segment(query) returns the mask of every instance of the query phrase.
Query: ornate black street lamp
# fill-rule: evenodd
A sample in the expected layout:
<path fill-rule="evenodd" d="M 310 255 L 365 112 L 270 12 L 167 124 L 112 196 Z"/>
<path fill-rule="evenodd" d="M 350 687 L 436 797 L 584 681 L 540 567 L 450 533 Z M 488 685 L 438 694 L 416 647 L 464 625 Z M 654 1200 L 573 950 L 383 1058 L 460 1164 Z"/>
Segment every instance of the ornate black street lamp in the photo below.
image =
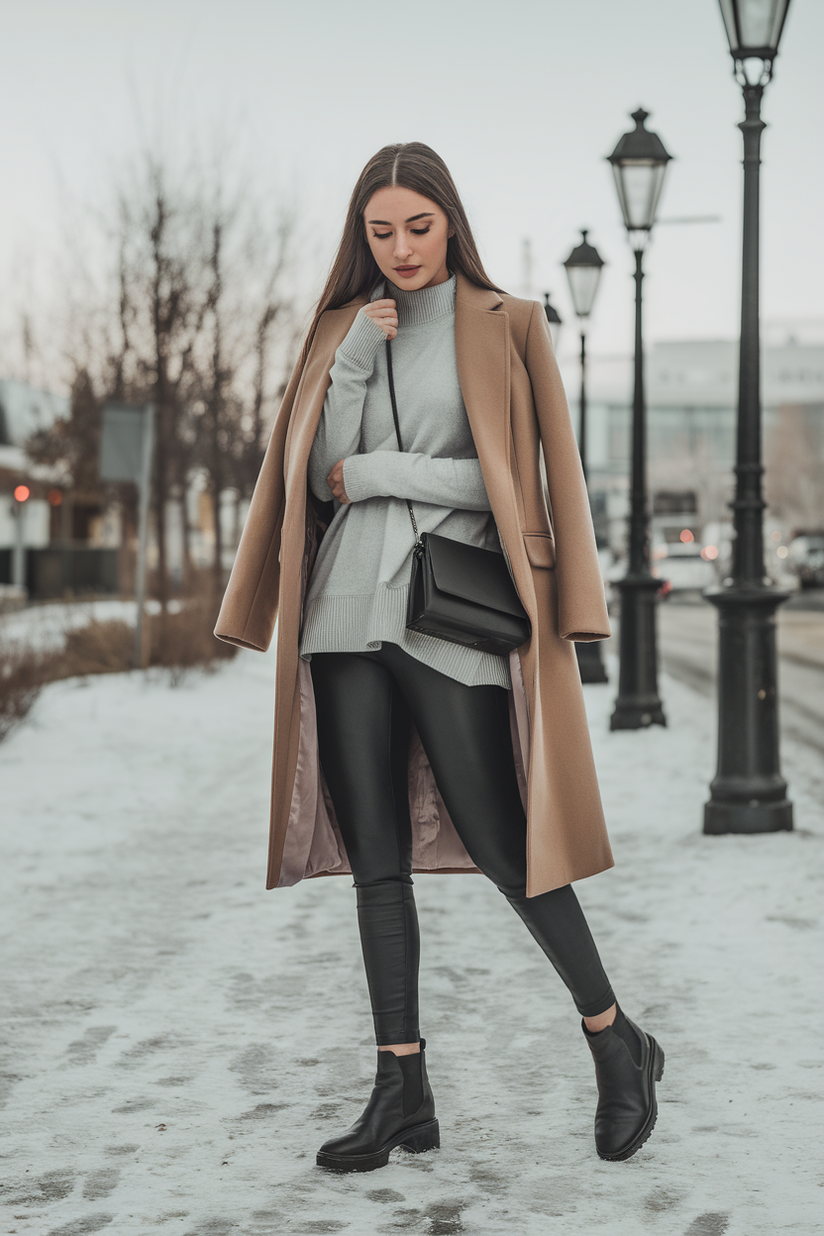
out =
<path fill-rule="evenodd" d="M 586 342 L 586 328 L 597 290 L 604 262 L 594 247 L 587 242 L 587 231 L 582 229 L 582 243 L 575 248 L 563 264 L 566 270 L 574 309 L 580 325 L 581 363 L 579 446 L 585 481 L 588 473 L 587 465 Z M 588 683 L 608 681 L 601 655 L 601 645 L 599 641 L 575 643 L 582 683 Z"/>
<path fill-rule="evenodd" d="M 704 814 L 704 833 L 755 833 L 793 829 L 792 808 L 780 770 L 775 627 L 775 611 L 789 594 L 774 587 L 764 571 L 762 514 L 765 506 L 762 493 L 759 313 L 759 178 L 761 134 L 765 126 L 760 117 L 761 97 L 770 79 L 789 0 L 719 0 L 735 66 L 735 76 L 743 90 L 746 117 L 740 125 L 744 138 L 743 256 L 735 499 L 732 577 L 704 594 L 719 610 L 719 697 L 718 766 Z"/>
<path fill-rule="evenodd" d="M 635 347 L 631 485 L 629 524 L 629 562 L 626 576 L 617 583 L 621 599 L 619 692 L 610 724 L 611 729 L 634 729 L 666 722 L 657 687 L 656 594 L 663 581 L 652 576 L 649 563 L 649 523 L 646 487 L 646 409 L 644 389 L 642 315 L 643 254 L 651 232 L 667 166 L 671 158 L 657 135 L 644 129 L 647 112 L 640 109 L 631 115 L 637 128 L 621 137 L 610 158 L 624 220 L 635 259 Z"/>

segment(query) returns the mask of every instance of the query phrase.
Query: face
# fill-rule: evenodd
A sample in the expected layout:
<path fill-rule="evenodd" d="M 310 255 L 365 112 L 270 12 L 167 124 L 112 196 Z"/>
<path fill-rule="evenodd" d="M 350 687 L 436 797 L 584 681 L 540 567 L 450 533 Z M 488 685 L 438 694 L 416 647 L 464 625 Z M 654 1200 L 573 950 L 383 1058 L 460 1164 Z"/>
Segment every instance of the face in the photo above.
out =
<path fill-rule="evenodd" d="M 366 235 L 371 251 L 382 274 L 398 287 L 413 291 L 445 282 L 449 277 L 446 261 L 448 239 L 455 233 L 445 213 L 435 202 L 412 190 L 395 186 L 381 188 L 372 196 L 364 212 Z"/>

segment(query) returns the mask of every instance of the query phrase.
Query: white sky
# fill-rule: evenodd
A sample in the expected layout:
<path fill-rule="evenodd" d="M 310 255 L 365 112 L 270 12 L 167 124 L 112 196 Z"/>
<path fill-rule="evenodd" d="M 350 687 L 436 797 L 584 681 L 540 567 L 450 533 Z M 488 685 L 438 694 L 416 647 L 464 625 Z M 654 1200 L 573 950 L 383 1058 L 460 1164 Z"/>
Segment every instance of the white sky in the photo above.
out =
<path fill-rule="evenodd" d="M 608 264 L 595 310 L 591 345 L 594 351 L 630 352 L 632 336 L 631 260 L 608 164 L 604 161 L 640 103 L 673 156 L 659 215 L 718 214 L 721 224 L 659 227 L 647 260 L 646 323 L 648 339 L 734 337 L 737 332 L 740 268 L 741 138 L 736 126 L 743 113 L 716 0 L 410 0 L 403 3 L 348 0 L 0 0 L 0 152 L 4 178 L 0 202 L 0 262 L 6 306 L 22 298 L 28 277 L 47 289 L 67 216 L 80 205 L 102 208 L 107 203 L 114 166 L 160 127 L 176 146 L 191 139 L 207 143 L 217 134 L 270 183 L 281 183 L 305 205 L 311 224 L 310 243 L 325 262 L 331 257 L 354 178 L 373 151 L 390 140 L 425 140 L 445 157 L 462 192 L 492 279 L 520 293 L 522 238 L 533 242 L 536 294 L 549 288 L 564 319 L 573 320 L 562 262 L 585 225 Z M 766 93 L 762 212 L 762 312 L 764 319 L 824 319 L 822 207 L 822 94 L 819 83 L 824 27 L 822 0 L 792 0 L 774 80 Z M 570 326 L 562 352 L 576 347 Z"/>

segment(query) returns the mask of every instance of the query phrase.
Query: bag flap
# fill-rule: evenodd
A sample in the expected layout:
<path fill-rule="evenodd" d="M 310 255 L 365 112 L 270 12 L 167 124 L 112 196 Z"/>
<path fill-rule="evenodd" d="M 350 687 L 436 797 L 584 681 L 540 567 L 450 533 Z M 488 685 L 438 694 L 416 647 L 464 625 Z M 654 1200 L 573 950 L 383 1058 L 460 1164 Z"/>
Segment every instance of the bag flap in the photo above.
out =
<path fill-rule="evenodd" d="M 512 580 L 503 554 L 458 542 L 435 534 L 424 534 L 423 538 L 428 552 L 435 584 L 439 591 L 516 617 L 523 617 L 524 611 Z"/>

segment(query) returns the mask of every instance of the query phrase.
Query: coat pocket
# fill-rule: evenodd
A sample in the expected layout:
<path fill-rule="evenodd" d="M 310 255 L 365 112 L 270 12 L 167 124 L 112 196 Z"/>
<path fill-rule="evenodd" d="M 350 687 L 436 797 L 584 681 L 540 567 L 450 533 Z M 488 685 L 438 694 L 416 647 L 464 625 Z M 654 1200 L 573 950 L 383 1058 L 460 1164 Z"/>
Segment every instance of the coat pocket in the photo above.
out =
<path fill-rule="evenodd" d="M 532 567 L 547 568 L 554 568 L 556 564 L 554 537 L 550 533 L 536 532 L 534 533 L 522 533 L 528 558 Z"/>

